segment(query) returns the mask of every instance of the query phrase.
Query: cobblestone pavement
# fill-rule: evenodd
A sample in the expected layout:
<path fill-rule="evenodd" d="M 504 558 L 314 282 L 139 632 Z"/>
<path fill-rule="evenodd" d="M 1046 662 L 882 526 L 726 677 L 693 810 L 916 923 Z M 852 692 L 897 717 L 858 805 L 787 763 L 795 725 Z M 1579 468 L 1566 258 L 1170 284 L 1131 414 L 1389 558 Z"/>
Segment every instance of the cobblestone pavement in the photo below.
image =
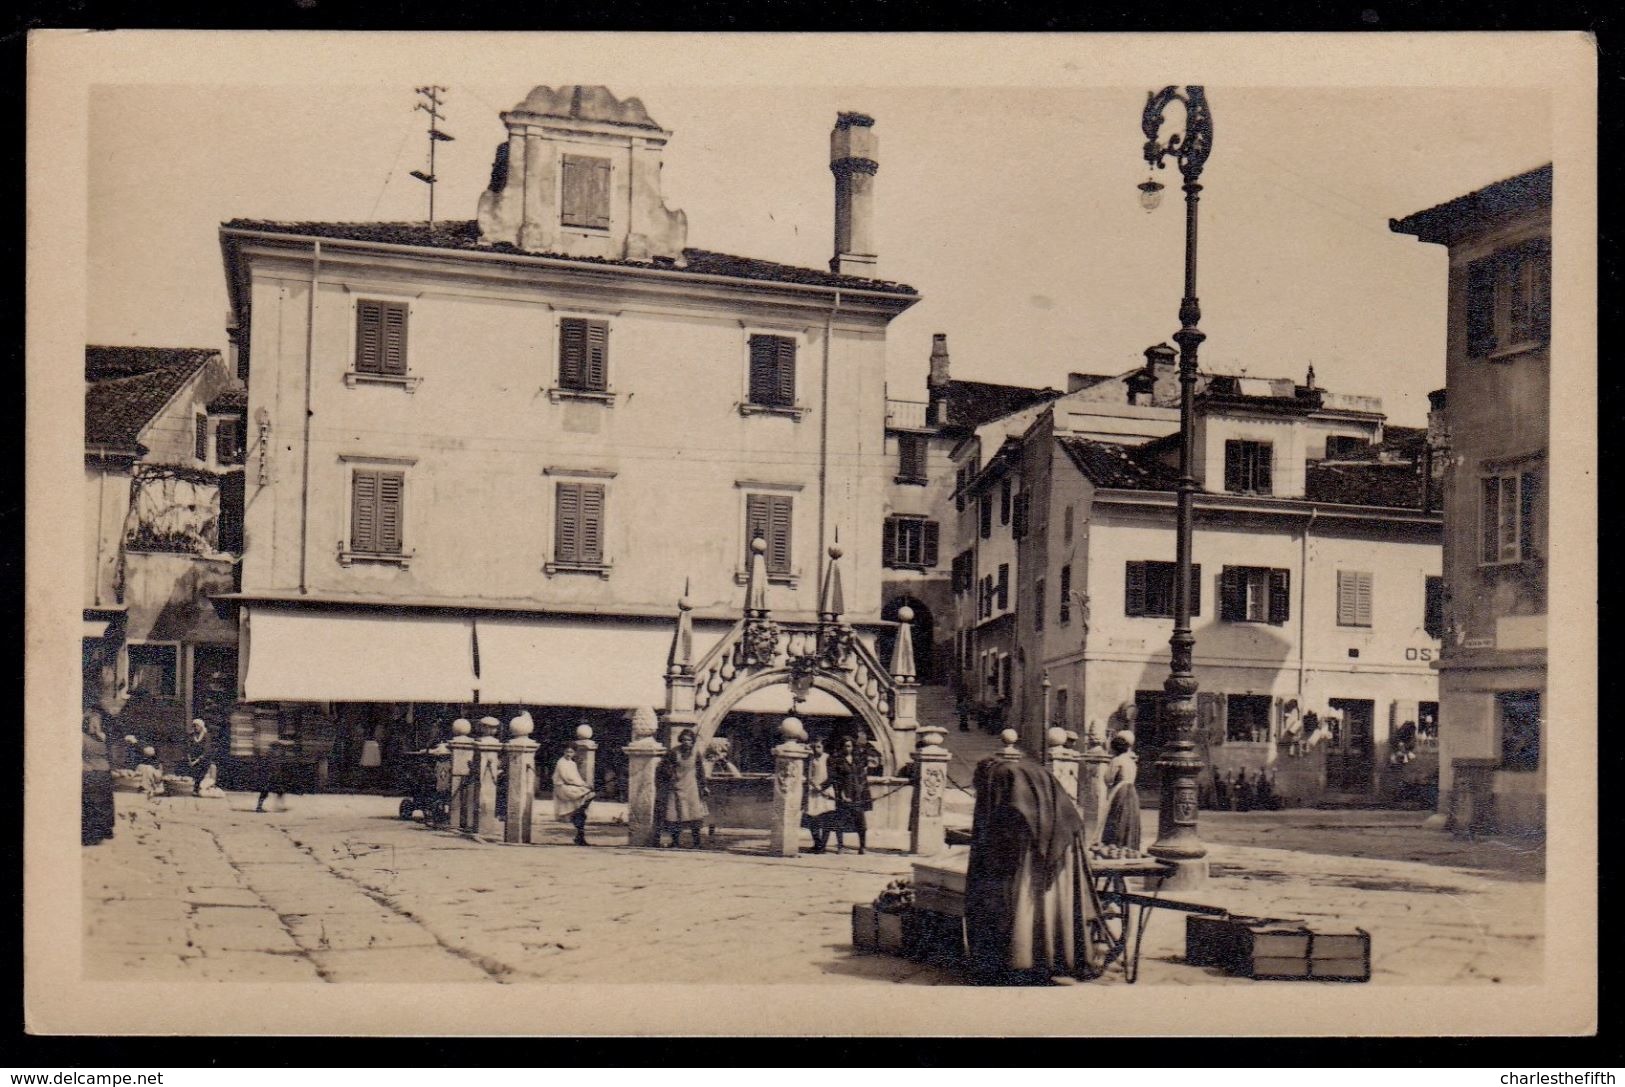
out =
<path fill-rule="evenodd" d="M 909 874 L 910 858 L 894 852 L 773 858 L 765 855 L 765 836 L 721 834 L 703 850 L 627 849 L 622 826 L 594 825 L 590 850 L 568 846 L 569 832 L 539 803 L 536 845 L 516 847 L 478 841 L 397 819 L 395 798 L 372 796 L 293 796 L 289 811 L 255 815 L 247 793 L 215 801 L 120 794 L 117 835 L 83 852 L 86 977 L 99 980 L 268 980 L 352 982 L 616 981 L 958 984 L 955 974 L 884 955 L 855 955 L 850 948 L 850 904 L 872 899 L 889 879 Z M 1498 842 L 1459 843 L 1421 825 L 1420 812 L 1298 812 L 1203 815 L 1214 876 L 1199 896 L 1238 912 L 1365 928 L 1373 934 L 1373 983 L 1523 983 L 1541 979 L 1542 920 L 1541 850 Z M 1140 984 L 1256 984 L 1183 964 L 1183 920 L 1159 911 L 1146 937 Z M 1155 811 L 1146 810 L 1147 842 L 1155 835 Z M 1123 984 L 1115 971 L 1101 983 Z"/>

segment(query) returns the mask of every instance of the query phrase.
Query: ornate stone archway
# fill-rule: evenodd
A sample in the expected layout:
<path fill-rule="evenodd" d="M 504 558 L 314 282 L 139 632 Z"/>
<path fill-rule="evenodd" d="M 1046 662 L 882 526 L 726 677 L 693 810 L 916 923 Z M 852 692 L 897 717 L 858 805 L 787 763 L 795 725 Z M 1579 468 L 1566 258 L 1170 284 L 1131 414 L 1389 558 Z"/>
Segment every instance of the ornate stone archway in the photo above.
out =
<path fill-rule="evenodd" d="M 661 740 L 669 744 L 676 732 L 693 727 L 702 743 L 712 737 L 730 709 L 755 690 L 782 684 L 796 694 L 815 688 L 830 694 L 859 716 L 881 753 L 885 774 L 892 775 L 909 760 L 915 744 L 915 681 L 912 643 L 907 622 L 900 623 L 890 666 L 884 665 L 843 618 L 844 607 L 838 547 L 831 547 L 816 623 L 781 623 L 773 620 L 766 598 L 768 580 L 760 540 L 754 540 L 744 612 L 740 621 L 699 659 L 694 660 L 691 604 L 681 599 L 666 676 L 666 703 Z"/>

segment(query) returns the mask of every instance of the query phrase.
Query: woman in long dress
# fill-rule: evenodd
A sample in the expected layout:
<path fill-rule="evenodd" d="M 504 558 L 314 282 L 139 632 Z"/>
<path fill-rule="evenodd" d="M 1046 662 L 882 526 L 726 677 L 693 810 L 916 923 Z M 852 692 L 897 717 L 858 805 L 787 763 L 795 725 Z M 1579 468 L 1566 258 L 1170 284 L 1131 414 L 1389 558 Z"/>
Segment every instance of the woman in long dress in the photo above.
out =
<path fill-rule="evenodd" d="M 589 846 L 584 833 L 588 809 L 596 795 L 586 782 L 577 763 L 577 751 L 573 745 L 567 748 L 555 765 L 552 777 L 553 798 L 555 818 L 571 822 L 575 829 L 574 845 Z"/>
<path fill-rule="evenodd" d="M 829 757 L 827 764 L 828 782 L 833 795 L 834 807 L 833 819 L 838 852 L 844 852 L 845 833 L 850 830 L 857 834 L 859 855 L 866 853 L 867 813 L 873 806 L 868 777 L 868 758 L 858 751 L 854 738 L 846 735 L 840 741 L 837 751 Z"/>
<path fill-rule="evenodd" d="M 808 760 L 806 800 L 804 823 L 812 833 L 813 843 L 811 853 L 825 853 L 831 827 L 831 817 L 835 807 L 829 786 L 829 757 L 822 740 L 816 739 L 811 743 L 812 753 Z"/>
<path fill-rule="evenodd" d="M 1136 787 L 1137 769 L 1137 757 L 1134 751 L 1134 734 L 1125 730 L 1115 734 L 1111 741 L 1112 758 L 1107 769 L 1108 792 L 1105 817 L 1101 840 L 1103 844 L 1120 846 L 1138 850 L 1141 845 L 1141 823 L 1139 799 Z"/>
<path fill-rule="evenodd" d="M 82 845 L 93 845 L 114 835 L 115 815 L 112 780 L 107 738 L 98 710 L 85 711 L 82 721 L 82 783 L 81 804 Z"/>
<path fill-rule="evenodd" d="M 965 899 L 966 929 L 973 975 L 982 984 L 1047 984 L 1055 977 L 1090 978 L 1100 974 L 1100 949 L 1093 937 L 1101 915 L 1086 855 L 1087 830 L 1077 806 L 1054 775 L 1030 759 L 1009 760 L 996 756 L 982 761 L 975 770 L 975 803 Z"/>
<path fill-rule="evenodd" d="M 680 734 L 677 747 L 664 756 L 661 766 L 661 776 L 665 800 L 664 821 L 667 832 L 671 835 L 670 847 L 679 847 L 681 832 L 687 828 L 692 834 L 692 848 L 700 848 L 700 828 L 710 813 L 704 798 L 708 792 L 703 761 L 696 748 L 697 734 L 691 729 L 686 729 Z"/>

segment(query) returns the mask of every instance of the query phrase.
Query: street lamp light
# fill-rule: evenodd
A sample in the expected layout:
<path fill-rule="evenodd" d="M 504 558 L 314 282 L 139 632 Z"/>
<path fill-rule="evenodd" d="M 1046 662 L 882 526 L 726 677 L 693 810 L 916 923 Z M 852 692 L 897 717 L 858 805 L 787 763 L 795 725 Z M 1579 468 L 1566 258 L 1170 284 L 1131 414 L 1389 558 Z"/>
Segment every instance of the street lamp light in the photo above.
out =
<path fill-rule="evenodd" d="M 1190 627 L 1191 544 L 1195 482 L 1193 477 L 1194 435 L 1192 420 L 1198 346 L 1206 338 L 1197 326 L 1201 315 L 1196 294 L 1197 212 L 1200 173 L 1212 147 L 1211 118 L 1202 86 L 1168 87 L 1149 95 L 1143 114 L 1144 156 L 1149 166 L 1160 170 L 1172 156 L 1183 176 L 1186 199 L 1186 237 L 1184 294 L 1179 311 L 1181 329 L 1172 337 L 1179 346 L 1180 416 L 1180 452 L 1177 494 L 1176 567 L 1170 673 L 1164 685 L 1164 720 L 1173 739 L 1165 744 L 1157 764 L 1161 772 L 1158 839 L 1149 847 L 1151 854 L 1175 866 L 1165 887 L 1194 886 L 1205 881 L 1207 873 L 1206 849 L 1198 835 L 1198 776 L 1203 765 L 1195 744 L 1197 682 L 1192 667 L 1194 640 Z M 1166 143 L 1158 142 L 1166 107 L 1174 100 L 1184 104 L 1185 132 L 1172 134 Z M 1149 180 L 1140 186 L 1142 204 L 1151 210 L 1160 198 L 1161 185 Z"/>

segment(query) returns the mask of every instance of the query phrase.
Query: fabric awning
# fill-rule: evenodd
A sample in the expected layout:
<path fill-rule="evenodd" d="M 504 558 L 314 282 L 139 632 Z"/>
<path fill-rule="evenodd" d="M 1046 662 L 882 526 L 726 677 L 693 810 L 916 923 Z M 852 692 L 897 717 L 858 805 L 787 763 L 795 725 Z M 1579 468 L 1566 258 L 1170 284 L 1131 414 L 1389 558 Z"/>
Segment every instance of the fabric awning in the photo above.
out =
<path fill-rule="evenodd" d="M 673 632 L 671 623 L 598 620 L 593 617 L 511 618 L 493 616 L 476 619 L 480 667 L 479 691 L 482 701 L 615 709 L 627 709 L 643 706 L 658 710 L 665 706 L 664 676 Z M 713 637 L 696 633 L 697 647 Z"/>
<path fill-rule="evenodd" d="M 82 620 L 83 624 L 82 639 L 100 639 L 105 637 L 110 621 Z"/>
<path fill-rule="evenodd" d="M 250 606 L 247 631 L 245 697 L 249 701 L 457 702 L 470 700 L 479 683 L 473 672 L 473 633 L 470 618 L 395 612 Z"/>

